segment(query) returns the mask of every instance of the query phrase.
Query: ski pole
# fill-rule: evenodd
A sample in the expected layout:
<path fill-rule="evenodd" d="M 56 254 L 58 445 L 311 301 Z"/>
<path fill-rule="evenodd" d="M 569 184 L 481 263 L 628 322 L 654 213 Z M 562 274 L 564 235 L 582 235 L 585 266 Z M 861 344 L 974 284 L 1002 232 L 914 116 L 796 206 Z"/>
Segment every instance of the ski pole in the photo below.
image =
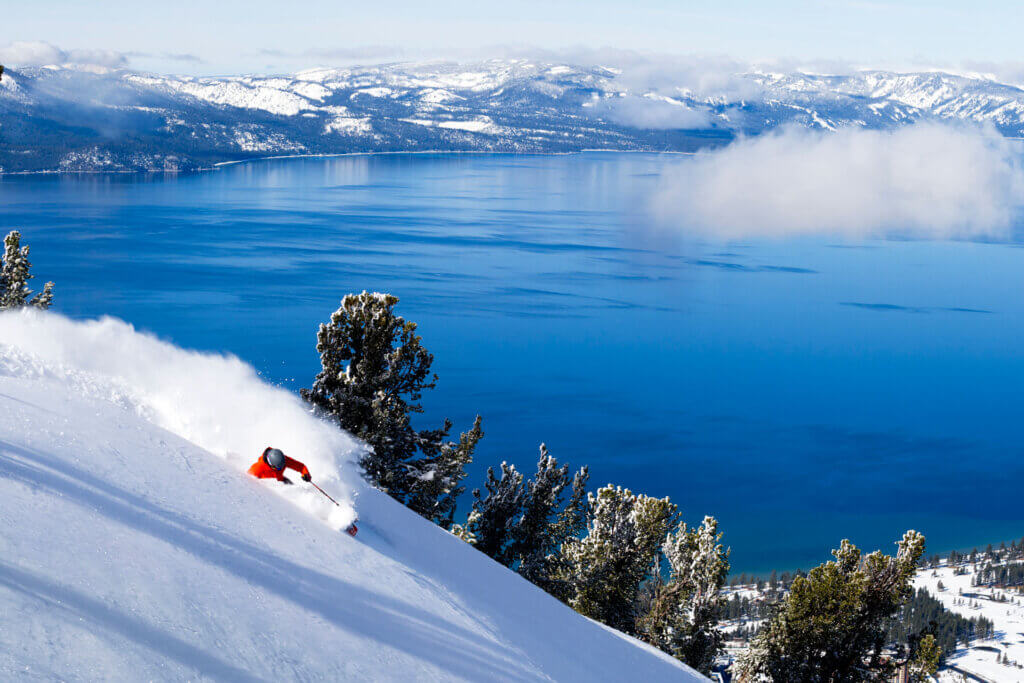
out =
<path fill-rule="evenodd" d="M 340 504 L 332 497 L 328 494 L 315 483 L 311 481 L 309 483 L 317 489 L 321 493 L 334 503 L 335 505 L 340 507 Z"/>
<path fill-rule="evenodd" d="M 310 480 L 309 483 L 317 489 L 322 494 L 337 506 L 341 507 L 339 503 L 316 484 Z M 354 538 L 358 532 L 358 528 L 353 521 L 344 531 Z"/>

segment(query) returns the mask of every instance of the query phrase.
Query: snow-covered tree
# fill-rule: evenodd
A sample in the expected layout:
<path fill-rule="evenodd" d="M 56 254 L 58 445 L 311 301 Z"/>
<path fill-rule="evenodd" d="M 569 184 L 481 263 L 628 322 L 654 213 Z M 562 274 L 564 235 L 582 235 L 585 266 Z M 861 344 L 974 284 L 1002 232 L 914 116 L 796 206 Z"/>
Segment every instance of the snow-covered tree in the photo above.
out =
<path fill-rule="evenodd" d="M 451 527 L 458 499 L 466 490 L 461 483 L 466 475 L 466 466 L 471 463 L 474 451 L 483 434 L 482 418 L 478 415 L 469 431 L 461 434 L 458 443 L 447 440 L 452 424 L 448 419 L 440 430 L 427 430 L 419 432 L 419 447 L 423 456 L 408 463 L 408 471 L 412 482 L 411 491 L 405 502 L 410 508 L 445 528 Z"/>
<path fill-rule="evenodd" d="M 570 498 L 565 502 L 565 493 L 570 487 L 569 468 L 558 464 L 542 443 L 536 476 L 528 480 L 512 465 L 502 463 L 500 477 L 490 468 L 485 484 L 486 496 L 478 489 L 474 491 L 473 511 L 476 519 L 467 524 L 477 540 L 476 547 L 494 559 L 514 569 L 533 583 L 559 596 L 558 585 L 554 575 L 560 546 L 568 539 L 577 536 L 584 528 L 587 510 L 585 489 L 588 478 L 587 468 L 583 468 L 572 477 Z"/>
<path fill-rule="evenodd" d="M 702 673 L 709 674 L 715 659 L 722 649 L 725 635 L 718 629 L 719 613 L 724 603 L 721 594 L 729 569 L 728 552 L 722 544 L 717 522 L 713 517 L 706 517 L 697 529 L 688 529 L 684 522 L 664 541 L 662 551 L 667 561 L 669 572 L 667 582 L 659 574 L 651 578 L 651 595 L 645 610 L 638 619 L 637 631 L 644 640 L 675 656 Z"/>
<path fill-rule="evenodd" d="M 472 512 L 475 516 L 468 524 L 476 540 L 477 549 L 499 562 L 508 566 L 512 563 L 509 550 L 512 528 L 521 514 L 525 493 L 522 474 L 512 465 L 502 461 L 500 466 L 501 476 L 496 476 L 493 468 L 488 468 L 485 484 L 486 496 L 478 489 L 473 491 L 474 500 Z"/>
<path fill-rule="evenodd" d="M 48 309 L 52 303 L 54 282 L 46 282 L 43 291 L 34 296 L 26 283 L 34 277 L 30 272 L 31 264 L 28 259 L 30 247 L 20 245 L 21 236 L 19 231 L 12 231 L 5 237 L 3 262 L 0 268 L 0 309 L 19 308 L 29 306 L 41 309 Z"/>
<path fill-rule="evenodd" d="M 804 681 L 808 683 L 839 683 L 889 680 L 893 670 L 893 660 L 883 656 L 886 622 L 897 612 L 912 593 L 912 579 L 925 545 L 924 535 L 909 530 L 899 543 L 895 558 L 876 551 L 862 558 L 861 551 L 845 539 L 834 553 L 835 559 L 794 580 L 789 593 L 762 633 L 754 639 L 748 652 L 739 662 L 738 677 L 740 681 Z"/>
<path fill-rule="evenodd" d="M 442 429 L 418 431 L 411 426 L 410 415 L 423 412 L 420 402 L 423 392 L 434 387 L 438 377 L 430 372 L 433 359 L 416 333 L 417 325 L 395 314 L 394 307 L 400 300 L 391 294 L 365 292 L 346 295 L 328 323 L 319 326 L 317 346 L 322 365 L 311 389 L 302 389 L 301 395 L 323 413 L 336 419 L 340 426 L 366 442 L 371 448 L 360 460 L 369 482 L 445 528 L 450 527 L 456 499 L 464 490 L 461 484 L 477 443 L 483 434 L 479 415 L 471 429 L 456 442 L 447 441 L 452 422 L 446 420 Z"/>
<path fill-rule="evenodd" d="M 471 511 L 466 524 L 453 524 L 449 530 L 451 534 L 471 545 L 476 545 L 477 540 L 471 528 L 479 514 L 475 511 Z"/>
<path fill-rule="evenodd" d="M 668 498 L 658 499 L 609 485 L 588 496 L 589 511 L 586 537 L 579 539 L 571 539 L 562 546 L 561 578 L 570 588 L 568 603 L 579 612 L 626 633 L 634 634 L 637 620 L 636 607 L 641 584 L 651 574 L 660 548 L 676 514 L 676 507 Z"/>
<path fill-rule="evenodd" d="M 545 445 L 541 444 L 537 471 L 533 479 L 527 482 L 522 515 L 513 529 L 511 551 L 516 570 L 525 578 L 547 591 L 557 596 L 564 594 L 564 587 L 557 581 L 558 550 L 566 542 L 577 537 L 585 529 L 587 511 L 586 486 L 589 479 L 588 467 L 584 467 L 575 473 L 570 482 L 568 465 L 559 466 L 556 460 L 549 453 Z M 568 502 L 564 501 L 566 490 L 570 490 Z"/>

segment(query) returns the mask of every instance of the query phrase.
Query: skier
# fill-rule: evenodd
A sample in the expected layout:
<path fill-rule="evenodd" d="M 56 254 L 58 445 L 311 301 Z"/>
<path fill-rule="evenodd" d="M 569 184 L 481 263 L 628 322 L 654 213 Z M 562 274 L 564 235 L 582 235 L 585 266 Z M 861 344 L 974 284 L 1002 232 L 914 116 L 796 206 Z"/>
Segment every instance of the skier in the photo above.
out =
<path fill-rule="evenodd" d="M 248 473 L 255 477 L 262 479 L 267 478 L 274 478 L 285 484 L 292 484 L 291 480 L 284 476 L 284 469 L 289 468 L 300 473 L 302 479 L 307 482 L 311 482 L 311 476 L 307 467 L 302 463 L 287 456 L 279 449 L 268 446 L 257 461 L 249 468 Z"/>
<path fill-rule="evenodd" d="M 300 472 L 302 480 L 308 482 L 335 505 L 340 507 L 338 502 L 314 483 L 312 483 L 310 472 L 304 464 L 287 456 L 279 448 L 267 447 L 259 458 L 248 470 L 249 474 L 260 479 L 273 478 L 285 484 L 294 483 L 282 473 L 287 468 Z M 353 522 L 343 530 L 349 535 L 355 537 L 358 531 L 357 525 Z"/>

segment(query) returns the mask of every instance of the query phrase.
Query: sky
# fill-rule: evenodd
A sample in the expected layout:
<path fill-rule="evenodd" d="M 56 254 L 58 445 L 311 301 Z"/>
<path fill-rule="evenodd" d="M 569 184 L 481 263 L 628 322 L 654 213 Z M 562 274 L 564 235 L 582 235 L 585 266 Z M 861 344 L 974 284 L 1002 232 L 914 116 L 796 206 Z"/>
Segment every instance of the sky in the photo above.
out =
<path fill-rule="evenodd" d="M 1019 62 L 1020 5 L 1012 0 L 822 0 L 812 1 L 670 0 L 559 0 L 494 0 L 380 0 L 376 2 L 248 0 L 178 0 L 174 2 L 39 0 L 35 2 L 4 3 L 0 25 L 0 55 L 13 65 L 20 53 L 2 48 L 16 42 L 49 44 L 65 53 L 103 55 L 137 69 L 202 75 L 288 72 L 309 67 L 440 57 L 506 56 L 510 53 L 608 48 L 664 54 L 726 55 L 742 60 L 843 60 L 859 66 L 901 68 Z"/>

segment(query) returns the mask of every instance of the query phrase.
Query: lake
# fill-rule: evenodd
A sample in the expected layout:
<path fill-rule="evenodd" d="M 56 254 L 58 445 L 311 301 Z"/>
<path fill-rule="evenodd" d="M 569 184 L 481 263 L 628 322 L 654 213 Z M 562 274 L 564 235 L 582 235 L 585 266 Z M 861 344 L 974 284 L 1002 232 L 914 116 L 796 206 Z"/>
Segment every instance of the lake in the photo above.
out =
<path fill-rule="evenodd" d="M 679 155 L 592 153 L 566 156 L 460 155 L 390 155 L 260 161 L 183 175 L 0 176 L 0 227 L 22 229 L 38 278 L 57 281 L 55 310 L 76 318 L 111 314 L 189 348 L 231 352 L 253 364 L 268 379 L 294 390 L 309 385 L 319 367 L 314 335 L 345 293 L 376 289 L 400 296 L 399 313 L 417 322 L 441 379 L 418 426 L 433 426 L 449 415 L 462 430 L 481 412 L 486 433 L 466 484 L 480 487 L 487 466 L 506 460 L 532 473 L 541 441 L 560 462 L 591 466 L 591 484 L 614 483 L 677 502 L 690 522 L 715 514 L 732 550 L 734 573 L 811 567 L 842 539 L 888 551 L 908 527 L 926 533 L 929 554 L 1023 535 L 1021 414 L 1024 401 L 1024 253 L 1021 244 L 899 240 L 839 241 L 827 237 L 721 243 L 653 228 L 645 199 L 666 169 L 689 160 Z"/>

